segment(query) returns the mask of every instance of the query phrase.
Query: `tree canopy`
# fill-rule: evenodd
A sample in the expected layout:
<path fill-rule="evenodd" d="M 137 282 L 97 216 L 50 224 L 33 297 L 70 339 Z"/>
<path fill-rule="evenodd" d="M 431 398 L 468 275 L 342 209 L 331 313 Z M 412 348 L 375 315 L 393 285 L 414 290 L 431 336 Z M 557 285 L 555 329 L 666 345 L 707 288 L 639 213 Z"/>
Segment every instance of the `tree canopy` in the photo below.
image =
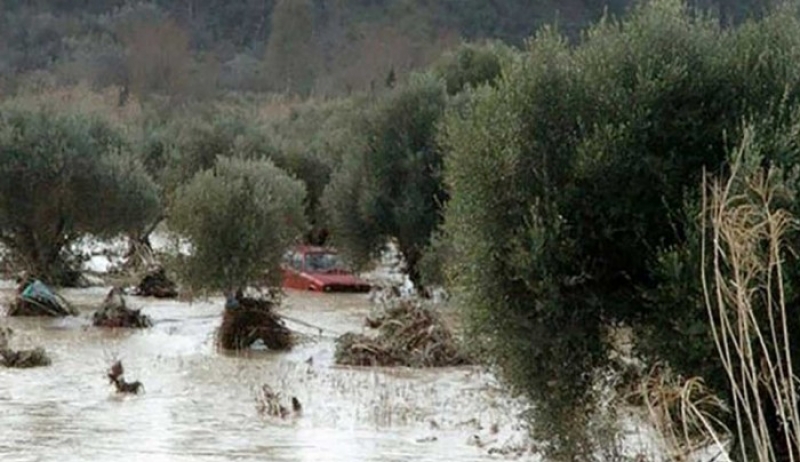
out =
<path fill-rule="evenodd" d="M 406 261 L 411 279 L 416 283 L 420 282 L 417 264 L 433 232 L 441 221 L 440 209 L 446 199 L 441 177 L 442 155 L 436 140 L 437 126 L 445 107 L 445 93 L 443 85 L 436 79 L 426 75 L 421 75 L 408 86 L 396 90 L 363 119 L 358 140 L 346 154 L 341 167 L 333 176 L 324 197 L 325 208 L 336 241 L 356 264 L 363 264 L 383 249 L 388 239 L 396 239 L 400 250 Z"/>
<path fill-rule="evenodd" d="M 592 426 L 597 378 L 610 364 L 611 328 L 622 324 L 636 330 L 637 349 L 649 362 L 664 361 L 686 377 L 702 376 L 715 391 L 730 398 L 732 392 L 717 357 L 700 285 L 699 205 L 703 174 L 725 175 L 729 154 L 741 141 L 745 124 L 756 125 L 763 165 L 796 166 L 796 142 L 779 141 L 796 136 L 793 119 L 800 101 L 798 18 L 792 10 L 781 10 L 762 20 L 730 30 L 679 1 L 668 0 L 645 3 L 624 19 L 600 22 L 586 32 L 585 39 L 575 47 L 553 30 L 542 30 L 519 59 L 508 62 L 497 88 L 484 87 L 475 92 L 471 101 L 448 115 L 444 135 L 447 183 L 450 193 L 445 222 L 453 256 L 451 272 L 461 305 L 472 316 L 473 338 L 486 338 L 491 357 L 510 384 L 533 400 L 532 421 L 535 429 L 549 440 L 547 450 L 555 460 L 592 460 L 596 449 L 585 433 Z M 796 292 L 790 289 L 789 309 L 797 310 Z"/>
<path fill-rule="evenodd" d="M 279 266 L 286 249 L 305 232 L 305 218 L 303 214 L 304 187 L 299 181 L 291 178 L 268 160 L 246 160 L 236 157 L 219 157 L 212 168 L 199 172 L 186 184 L 178 188 L 169 219 L 170 228 L 188 239 L 191 245 L 191 253 L 181 260 L 180 270 L 188 286 L 200 289 L 234 291 L 251 285 L 279 284 L 281 276 Z"/>
<path fill-rule="evenodd" d="M 6 104 L 0 110 L 0 192 L 0 238 L 34 275 L 57 282 L 64 268 L 62 252 L 71 241 L 85 233 L 108 237 L 135 230 L 152 220 L 160 213 L 158 188 L 142 166 L 131 153 L 127 143 L 120 133 L 100 119 L 80 114 L 60 113 L 45 109 L 32 109 Z"/>

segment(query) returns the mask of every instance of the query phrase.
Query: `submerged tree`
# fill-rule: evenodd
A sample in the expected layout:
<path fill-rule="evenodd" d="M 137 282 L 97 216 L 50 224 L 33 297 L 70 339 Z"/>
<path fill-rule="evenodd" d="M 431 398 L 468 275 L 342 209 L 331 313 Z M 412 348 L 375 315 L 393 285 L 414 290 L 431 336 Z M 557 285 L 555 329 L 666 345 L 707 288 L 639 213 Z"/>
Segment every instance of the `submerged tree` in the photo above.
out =
<path fill-rule="evenodd" d="M 86 233 L 102 236 L 111 236 L 136 230 L 152 220 L 160 211 L 158 188 L 141 165 L 131 154 L 123 137 L 108 124 L 98 119 L 79 114 L 64 114 L 42 109 L 26 109 L 8 105 L 0 110 L 0 241 L 12 251 L 14 256 L 32 275 L 56 283 L 62 283 L 70 272 L 66 262 L 66 249 L 72 241 Z"/>
<path fill-rule="evenodd" d="M 303 202 L 306 193 L 302 183 L 291 178 L 270 161 L 220 157 L 213 168 L 198 173 L 185 186 L 178 187 L 169 218 L 171 228 L 191 242 L 191 254 L 183 259 L 180 270 L 189 286 L 199 289 L 221 290 L 232 293 L 249 285 L 280 284 L 280 261 L 287 247 L 303 233 L 305 226 Z"/>

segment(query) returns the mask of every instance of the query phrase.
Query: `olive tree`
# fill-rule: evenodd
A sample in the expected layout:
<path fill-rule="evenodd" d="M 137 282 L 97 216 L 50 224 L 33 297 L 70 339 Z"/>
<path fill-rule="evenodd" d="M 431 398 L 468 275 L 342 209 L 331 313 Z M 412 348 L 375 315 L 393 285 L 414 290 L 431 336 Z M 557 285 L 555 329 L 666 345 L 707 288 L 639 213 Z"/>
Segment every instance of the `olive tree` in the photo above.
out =
<path fill-rule="evenodd" d="M 44 109 L 28 109 L 10 103 L 0 109 L 0 240 L 32 275 L 58 284 L 68 273 L 65 261 L 68 244 L 85 233 L 108 237 L 131 231 L 152 220 L 160 211 L 158 188 L 141 165 L 130 152 L 128 145 L 120 133 L 103 120 L 79 114 L 58 113 Z"/>
<path fill-rule="evenodd" d="M 323 196 L 324 209 L 328 215 L 333 239 L 356 264 L 363 264 L 380 251 L 388 239 L 396 239 L 399 249 L 406 261 L 409 276 L 416 285 L 420 282 L 417 264 L 434 231 L 441 222 L 441 208 L 446 199 L 441 177 L 443 158 L 436 139 L 439 121 L 443 115 L 446 101 L 444 87 L 441 82 L 428 75 L 421 75 L 412 80 L 409 86 L 400 88 L 381 101 L 373 111 L 366 115 L 349 151 L 345 155 L 340 168 L 335 172 Z"/>
<path fill-rule="evenodd" d="M 444 228 L 453 252 L 450 272 L 473 331 L 470 339 L 485 339 L 489 358 L 509 385 L 532 400 L 532 425 L 552 460 L 594 460 L 599 453 L 590 432 L 599 411 L 596 381 L 609 366 L 614 328 L 621 325 L 634 328 L 637 353 L 650 363 L 664 362 L 684 377 L 702 377 L 711 390 L 731 404 L 732 392 L 716 352 L 702 292 L 697 211 L 704 172 L 725 175 L 729 153 L 741 141 L 743 121 L 756 123 L 762 144 L 789 131 L 785 145 L 764 150 L 763 164 L 779 163 L 789 172 L 797 167 L 796 128 L 787 125 L 800 106 L 799 22 L 794 14 L 778 13 L 761 21 L 728 31 L 677 0 L 660 0 L 641 5 L 626 20 L 605 20 L 588 31 L 580 44 L 574 46 L 556 32 L 542 31 L 516 61 L 508 63 L 496 88 L 482 87 L 466 105 L 448 115 L 442 132 L 449 194 Z M 794 309 L 800 306 L 797 288 L 787 283 L 787 302 Z M 778 436 L 778 425 L 767 430 Z"/>
<path fill-rule="evenodd" d="M 292 178 L 268 160 L 247 160 L 236 157 L 219 157 L 212 168 L 199 172 L 186 184 L 177 189 L 169 218 L 170 228 L 191 242 L 191 254 L 182 259 L 179 269 L 188 285 L 194 288 L 233 292 L 252 284 L 259 285 L 265 281 L 269 284 L 278 284 L 280 280 L 279 265 L 284 252 L 305 230 L 304 207 L 305 190 L 301 182 Z"/>

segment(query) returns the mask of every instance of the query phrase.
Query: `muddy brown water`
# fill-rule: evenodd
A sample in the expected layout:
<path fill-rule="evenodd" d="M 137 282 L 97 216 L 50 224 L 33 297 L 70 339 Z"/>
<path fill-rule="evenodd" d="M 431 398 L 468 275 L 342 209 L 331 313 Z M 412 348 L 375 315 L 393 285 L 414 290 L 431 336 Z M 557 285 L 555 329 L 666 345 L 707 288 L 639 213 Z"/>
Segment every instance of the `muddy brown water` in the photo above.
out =
<path fill-rule="evenodd" d="M 498 460 L 489 450 L 519 446 L 524 434 L 511 402 L 487 374 L 473 367 L 432 370 L 344 368 L 333 365 L 333 337 L 349 330 L 360 331 L 371 306 L 365 295 L 327 295 L 291 292 L 280 311 L 303 323 L 288 322 L 289 326 L 305 334 L 303 342 L 288 353 L 253 351 L 242 354 L 225 354 L 214 349 L 213 334 L 220 321 L 223 302 L 218 298 L 190 303 L 131 297 L 127 301 L 154 319 L 155 327 L 145 330 L 104 330 L 90 326 L 91 306 L 98 306 L 109 288 L 62 291 L 66 298 L 82 307 L 81 316 L 63 319 L 3 318 L 0 322 L 16 331 L 11 344 L 18 349 L 43 345 L 54 360 L 51 367 L 22 370 L 0 368 L 0 461 L 80 461 L 93 460 L 134 461 L 454 461 Z M 295 395 L 304 407 L 302 415 L 283 420 L 257 414 L 255 395 L 262 384 L 268 384 L 283 395 L 286 402 Z M 104 376 L 113 359 L 122 359 L 128 380 L 141 380 L 146 393 L 136 396 L 117 396 Z M 10 284 L 0 285 L 0 294 L 4 299 L 13 292 Z M 538 460 L 537 456 L 526 452 L 521 460 Z M 324 328 L 321 333 L 306 323 Z"/>

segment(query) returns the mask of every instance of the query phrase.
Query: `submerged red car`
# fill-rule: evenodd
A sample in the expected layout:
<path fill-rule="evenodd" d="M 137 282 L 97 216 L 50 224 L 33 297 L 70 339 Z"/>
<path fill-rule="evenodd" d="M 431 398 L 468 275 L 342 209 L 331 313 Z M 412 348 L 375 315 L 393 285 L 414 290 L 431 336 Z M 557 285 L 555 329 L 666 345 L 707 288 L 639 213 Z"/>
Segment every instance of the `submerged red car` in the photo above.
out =
<path fill-rule="evenodd" d="M 283 286 L 287 288 L 325 292 L 366 292 L 371 289 L 371 285 L 353 274 L 344 264 L 335 250 L 331 248 L 310 246 L 301 246 L 293 249 L 285 254 L 282 266 L 283 276 Z"/>

